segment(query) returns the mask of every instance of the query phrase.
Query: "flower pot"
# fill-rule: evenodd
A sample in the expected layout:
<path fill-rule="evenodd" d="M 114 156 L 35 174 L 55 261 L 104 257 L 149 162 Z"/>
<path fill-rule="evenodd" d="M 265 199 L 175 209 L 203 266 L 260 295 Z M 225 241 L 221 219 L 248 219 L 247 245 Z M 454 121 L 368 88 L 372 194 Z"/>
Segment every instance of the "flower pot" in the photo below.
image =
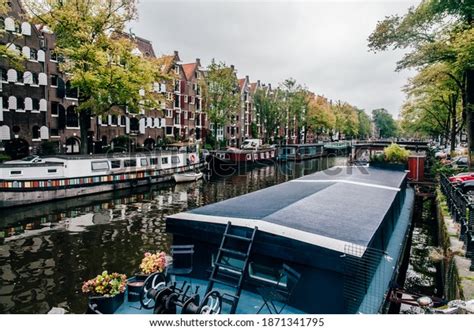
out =
<path fill-rule="evenodd" d="M 135 281 L 142 281 L 144 282 L 150 274 L 138 273 L 137 273 L 134 275 Z"/>
<path fill-rule="evenodd" d="M 144 282 L 144 280 L 138 279 L 136 276 L 135 279 L 131 280 L 127 283 L 128 295 L 128 301 L 131 302 L 136 302 L 140 300 L 140 294 L 143 288 Z"/>
<path fill-rule="evenodd" d="M 371 167 L 381 168 L 381 169 L 397 171 L 405 171 L 407 168 L 407 164 L 395 163 L 381 162 L 375 161 L 371 161 L 370 164 Z"/>
<path fill-rule="evenodd" d="M 124 301 L 124 293 L 120 293 L 112 297 L 100 296 L 95 296 L 89 297 L 89 303 L 97 305 L 96 310 L 101 313 L 104 314 L 113 314 L 121 305 Z M 94 311 L 92 311 L 88 310 L 88 313 L 94 313 Z"/>

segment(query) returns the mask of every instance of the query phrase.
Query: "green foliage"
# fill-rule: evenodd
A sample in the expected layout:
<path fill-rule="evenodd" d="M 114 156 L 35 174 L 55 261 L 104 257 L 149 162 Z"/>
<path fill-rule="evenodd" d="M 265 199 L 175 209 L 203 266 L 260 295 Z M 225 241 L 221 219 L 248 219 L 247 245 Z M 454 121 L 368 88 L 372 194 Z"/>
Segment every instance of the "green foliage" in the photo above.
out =
<path fill-rule="evenodd" d="M 40 150 L 40 155 L 44 156 L 49 155 L 54 155 L 58 153 L 59 151 L 57 142 L 49 141 L 44 141 L 41 143 Z"/>
<path fill-rule="evenodd" d="M 361 139 L 367 139 L 370 137 L 372 132 L 371 127 L 371 121 L 369 116 L 364 110 L 356 109 L 356 110 L 358 114 L 358 124 L 359 122 L 358 131 L 358 137 Z"/>
<path fill-rule="evenodd" d="M 211 63 L 208 67 L 206 78 L 206 83 L 203 87 L 206 108 L 204 110 L 207 114 L 210 122 L 214 124 L 214 136 L 216 136 L 218 126 L 224 126 L 229 123 L 232 116 L 236 114 L 240 106 L 240 96 L 238 82 L 234 69 L 231 67 L 227 67 L 225 63 L 221 62 L 217 62 L 213 59 Z"/>
<path fill-rule="evenodd" d="M 391 145 L 385 148 L 384 149 L 384 159 L 386 162 L 393 163 L 406 163 L 410 154 L 410 152 L 404 148 L 400 147 L 398 144 L 392 143 Z"/>
<path fill-rule="evenodd" d="M 0 153 L 0 163 L 4 163 L 3 162 L 11 160 L 11 157 L 3 153 Z"/>
<path fill-rule="evenodd" d="M 265 142 L 269 142 L 283 118 L 283 106 L 282 93 L 275 92 L 267 88 L 258 88 L 253 96 L 253 100 L 256 111 L 257 116 L 259 119 L 260 123 L 263 123 L 266 130 L 264 133 L 263 139 Z"/>
<path fill-rule="evenodd" d="M 393 119 L 392 115 L 388 113 L 387 109 L 374 109 L 372 113 L 373 120 L 376 127 L 379 131 L 380 138 L 387 138 L 396 137 L 398 134 L 398 129 L 396 121 Z"/>
<path fill-rule="evenodd" d="M 333 109 L 336 119 L 335 127 L 338 132 L 344 134 L 346 138 L 353 137 L 357 136 L 359 132 L 358 131 L 359 128 L 358 115 L 354 107 L 346 102 L 337 101 L 333 106 Z"/>

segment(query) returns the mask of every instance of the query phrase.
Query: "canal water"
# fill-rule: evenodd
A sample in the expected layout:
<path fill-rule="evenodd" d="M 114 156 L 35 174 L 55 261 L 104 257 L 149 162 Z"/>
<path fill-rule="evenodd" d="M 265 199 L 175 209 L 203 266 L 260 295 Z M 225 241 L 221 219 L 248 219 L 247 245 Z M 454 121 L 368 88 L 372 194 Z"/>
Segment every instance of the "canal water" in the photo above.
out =
<path fill-rule="evenodd" d="M 87 300 L 81 292 L 82 282 L 105 270 L 131 275 L 137 271 L 144 252 L 160 250 L 168 251 L 172 238 L 166 231 L 165 224 L 166 216 L 261 189 L 340 164 L 345 164 L 345 158 L 313 159 L 299 163 L 286 163 L 257 168 L 242 174 L 226 177 L 219 177 L 204 181 L 176 185 L 171 183 L 131 190 L 83 197 L 50 203 L 27 206 L 10 210 L 0 210 L 0 313 L 46 313 L 53 307 L 61 307 L 72 313 L 85 313 Z"/>
<path fill-rule="evenodd" d="M 413 217 L 413 230 L 409 254 L 409 258 L 405 281 L 403 288 L 410 293 L 417 293 L 422 295 L 442 297 L 443 291 L 440 264 L 437 260 L 433 258 L 433 251 L 438 250 L 439 243 L 437 238 L 438 234 L 436 214 L 436 200 L 432 198 L 423 199 L 419 198 L 415 205 L 415 211 Z M 414 309 L 406 305 L 402 305 L 401 313 L 411 313 Z"/>

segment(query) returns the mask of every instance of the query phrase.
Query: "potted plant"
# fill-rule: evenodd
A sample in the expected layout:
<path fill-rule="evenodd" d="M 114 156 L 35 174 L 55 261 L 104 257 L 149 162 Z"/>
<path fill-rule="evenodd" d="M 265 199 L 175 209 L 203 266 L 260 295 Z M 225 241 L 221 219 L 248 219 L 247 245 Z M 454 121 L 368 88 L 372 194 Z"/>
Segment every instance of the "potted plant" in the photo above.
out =
<path fill-rule="evenodd" d="M 124 301 L 124 294 L 127 283 L 127 278 L 125 274 L 114 273 L 110 274 L 106 270 L 94 278 L 84 282 L 82 286 L 82 292 L 89 295 L 89 304 L 95 304 L 98 311 L 103 314 L 113 314 Z"/>
<path fill-rule="evenodd" d="M 163 273 L 170 262 L 171 258 L 164 252 L 158 252 L 154 253 L 146 252 L 143 258 L 139 267 L 141 272 L 135 275 L 133 279 L 128 282 L 128 301 L 138 301 L 140 296 L 140 292 L 142 288 L 147 277 L 155 273 Z"/>
<path fill-rule="evenodd" d="M 384 149 L 383 154 L 374 155 L 370 160 L 370 164 L 371 166 L 394 170 L 407 170 L 407 163 L 410 152 L 404 148 L 401 147 L 397 144 L 393 143 Z"/>

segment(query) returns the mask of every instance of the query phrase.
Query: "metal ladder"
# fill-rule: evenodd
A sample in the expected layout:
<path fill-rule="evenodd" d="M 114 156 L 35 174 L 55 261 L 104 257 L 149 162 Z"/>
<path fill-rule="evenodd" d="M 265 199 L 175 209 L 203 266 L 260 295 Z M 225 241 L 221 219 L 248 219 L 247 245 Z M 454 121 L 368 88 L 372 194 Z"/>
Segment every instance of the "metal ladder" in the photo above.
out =
<path fill-rule="evenodd" d="M 235 314 L 242 288 L 243 281 L 248 267 L 249 258 L 256 233 L 258 229 L 256 226 L 252 231 L 250 237 L 238 235 L 231 232 L 232 226 L 231 222 L 228 222 L 224 232 L 218 252 L 211 273 L 206 291 L 206 294 L 213 290 L 214 284 L 216 283 L 233 288 L 234 290 L 232 294 L 228 293 L 223 293 L 223 302 L 231 305 L 230 314 Z M 242 243 L 247 244 L 246 249 L 240 250 L 233 248 Z M 226 263 L 226 261 L 233 260 L 239 262 L 236 264 Z"/>

